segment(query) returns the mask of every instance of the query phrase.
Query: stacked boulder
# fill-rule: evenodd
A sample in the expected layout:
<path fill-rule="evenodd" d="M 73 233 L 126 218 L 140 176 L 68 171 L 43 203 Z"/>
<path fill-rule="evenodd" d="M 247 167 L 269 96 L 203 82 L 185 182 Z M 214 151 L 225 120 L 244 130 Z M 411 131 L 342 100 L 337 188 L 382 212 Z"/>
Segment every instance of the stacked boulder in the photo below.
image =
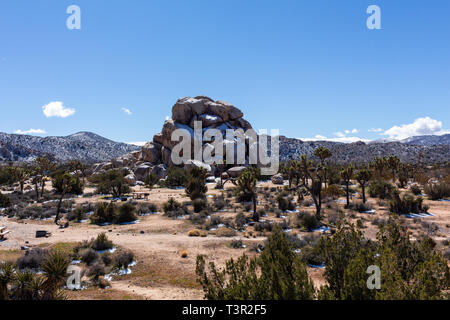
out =
<path fill-rule="evenodd" d="M 244 132 L 252 127 L 249 122 L 244 119 L 242 111 L 227 102 L 221 101 L 217 101 L 205 96 L 199 96 L 195 97 L 187 97 L 179 99 L 172 108 L 172 118 L 165 121 L 161 133 L 155 134 L 151 142 L 146 143 L 142 148 L 142 150 L 125 155 L 109 163 L 103 164 L 96 170 L 124 167 L 130 167 L 134 176 L 127 177 L 131 181 L 143 181 L 148 174 L 156 174 L 160 179 L 166 176 L 168 167 L 172 166 L 171 153 L 174 146 L 178 143 L 171 140 L 172 133 L 177 129 L 185 129 L 194 137 L 194 121 L 201 121 L 203 132 L 208 129 L 212 128 L 220 130 L 224 139 L 224 144 L 231 143 L 235 145 L 235 150 L 239 141 L 237 138 L 232 141 L 226 141 L 226 129 L 242 129 Z M 185 167 L 199 166 L 205 168 L 213 176 L 216 172 L 216 168 L 197 160 L 189 160 L 185 163 Z M 246 140 L 246 153 L 245 158 L 248 162 L 248 145 Z M 203 143 L 202 148 L 208 147 L 209 144 Z"/>

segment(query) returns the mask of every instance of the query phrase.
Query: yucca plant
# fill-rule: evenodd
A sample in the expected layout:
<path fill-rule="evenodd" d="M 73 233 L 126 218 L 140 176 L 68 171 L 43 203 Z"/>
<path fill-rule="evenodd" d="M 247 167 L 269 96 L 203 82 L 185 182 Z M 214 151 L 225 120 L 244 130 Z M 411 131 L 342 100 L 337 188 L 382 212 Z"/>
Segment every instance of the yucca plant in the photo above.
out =
<path fill-rule="evenodd" d="M 52 300 L 59 299 L 64 298 L 59 290 L 61 285 L 63 285 L 67 275 L 67 269 L 70 263 L 68 257 L 62 252 L 58 250 L 53 250 L 43 264 L 42 269 L 45 279 L 43 284 L 44 288 L 43 300 Z"/>
<path fill-rule="evenodd" d="M 9 299 L 8 286 L 15 278 L 15 271 L 14 264 L 11 262 L 0 262 L 0 300 L 7 300 Z"/>

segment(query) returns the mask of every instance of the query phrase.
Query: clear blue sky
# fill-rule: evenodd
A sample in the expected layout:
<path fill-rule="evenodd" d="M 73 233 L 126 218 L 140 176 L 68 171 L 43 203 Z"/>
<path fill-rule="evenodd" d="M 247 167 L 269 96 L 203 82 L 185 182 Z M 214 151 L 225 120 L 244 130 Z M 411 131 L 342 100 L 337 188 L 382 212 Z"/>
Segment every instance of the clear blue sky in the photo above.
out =
<path fill-rule="evenodd" d="M 41 129 L 48 135 L 66 135 L 79 131 L 92 131 L 117 141 L 148 141 L 159 130 L 178 97 L 204 95 L 231 102 L 241 109 L 255 128 L 279 128 L 281 134 L 291 137 L 312 137 L 319 135 L 329 138 L 352 136 L 368 139 L 387 137 L 379 134 L 395 126 L 401 126 L 392 131 L 399 137 L 410 132 L 444 133 L 450 126 L 450 0 L 334 1 L 306 0 L 188 0 L 131 1 L 81 0 L 64 1 L 44 0 L 35 1 L 1 0 L 0 9 L 0 131 L 12 133 L 18 130 Z M 64 106 L 76 110 L 73 115 L 63 118 L 44 116 L 42 107 L 54 101 L 62 101 Z M 81 30 L 67 30 L 66 25 L 66 7 L 76 3 L 81 9 Z M 381 30 L 370 30 L 366 28 L 367 6 L 375 4 L 381 8 Z M 128 108 L 132 114 L 128 116 L 121 108 Z M 344 130 L 358 130 L 347 134 Z"/>

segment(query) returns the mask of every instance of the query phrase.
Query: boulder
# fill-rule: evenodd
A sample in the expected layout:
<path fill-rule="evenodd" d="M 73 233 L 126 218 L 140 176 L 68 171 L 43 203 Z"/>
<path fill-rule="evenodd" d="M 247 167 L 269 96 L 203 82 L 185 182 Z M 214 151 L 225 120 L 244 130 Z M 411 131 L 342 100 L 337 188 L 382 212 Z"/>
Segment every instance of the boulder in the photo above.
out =
<path fill-rule="evenodd" d="M 156 176 L 160 179 L 161 179 L 167 176 L 167 172 L 168 170 L 166 165 L 162 164 L 156 166 L 151 170 L 151 174 L 157 175 Z"/>
<path fill-rule="evenodd" d="M 149 165 L 146 164 L 142 164 L 135 169 L 134 174 L 137 179 L 141 181 L 143 181 L 148 175 L 151 171 L 153 167 Z"/>
<path fill-rule="evenodd" d="M 215 125 L 224 122 L 222 118 L 220 116 L 216 115 L 204 114 L 202 114 L 198 116 L 198 120 L 202 122 L 202 126 L 203 128 Z"/>
<path fill-rule="evenodd" d="M 135 175 L 134 174 L 130 174 L 126 176 L 124 177 L 126 178 L 124 178 L 126 182 L 130 185 L 134 186 L 135 185 L 137 180 Z"/>
<path fill-rule="evenodd" d="M 191 107 L 187 104 L 185 100 L 187 98 L 183 98 L 178 100 L 176 104 L 172 107 L 172 120 L 183 124 L 189 124 L 190 120 L 192 117 L 193 113 Z"/>
<path fill-rule="evenodd" d="M 163 164 L 164 164 L 168 167 L 172 166 L 173 164 L 171 157 L 171 150 L 163 146 L 162 149 L 161 154 L 162 152 L 162 160 Z"/>
<path fill-rule="evenodd" d="M 279 173 L 274 175 L 273 174 L 271 181 L 272 179 L 272 183 L 278 185 L 282 185 L 284 184 L 284 180 L 282 175 Z"/>
<path fill-rule="evenodd" d="M 196 160 L 189 160 L 185 162 L 184 167 L 185 170 L 190 170 L 195 167 L 201 168 L 205 169 L 208 173 L 209 174 L 211 174 L 212 170 L 211 171 L 211 166 L 200 161 Z"/>
<path fill-rule="evenodd" d="M 241 175 L 242 171 L 246 169 L 246 167 L 242 166 L 238 166 L 228 169 L 227 172 L 228 176 L 232 178 L 237 178 Z"/>
<path fill-rule="evenodd" d="M 163 143 L 163 137 L 162 133 L 158 133 L 153 136 L 153 141 L 155 144 L 159 144 L 162 145 Z"/>
<path fill-rule="evenodd" d="M 142 148 L 140 160 L 152 163 L 157 164 L 161 163 L 161 149 L 162 145 L 150 142 L 147 142 Z"/>

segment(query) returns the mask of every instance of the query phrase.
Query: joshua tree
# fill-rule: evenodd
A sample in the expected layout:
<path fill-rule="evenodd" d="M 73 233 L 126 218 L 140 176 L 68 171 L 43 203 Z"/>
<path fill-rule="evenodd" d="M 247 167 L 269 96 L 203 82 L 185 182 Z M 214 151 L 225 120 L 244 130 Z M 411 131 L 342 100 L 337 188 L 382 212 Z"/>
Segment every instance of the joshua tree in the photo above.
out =
<path fill-rule="evenodd" d="M 399 169 L 400 161 L 398 157 L 396 156 L 389 156 L 391 157 L 387 158 L 387 163 L 388 167 L 391 171 L 393 178 L 393 182 L 395 183 L 397 175 L 398 169 Z"/>
<path fill-rule="evenodd" d="M 48 175 L 55 169 L 55 164 L 51 162 L 49 158 L 47 157 L 38 157 L 35 162 L 35 167 L 37 172 L 38 173 L 36 174 L 41 176 L 40 180 L 41 186 L 41 196 L 45 195 L 44 194 L 46 181 L 48 181 L 47 176 Z"/>
<path fill-rule="evenodd" d="M 385 157 L 383 158 L 375 157 L 370 165 L 375 171 L 376 172 L 378 177 L 381 178 L 385 177 L 384 176 L 384 170 L 386 169 L 387 163 L 387 158 Z"/>
<path fill-rule="evenodd" d="M 325 161 L 326 159 L 331 157 L 332 155 L 331 151 L 328 149 L 322 146 L 320 146 L 314 150 L 314 155 L 320 159 L 322 170 L 323 168 L 324 175 L 324 179 L 325 187 L 327 187 L 327 169 L 325 165 Z"/>
<path fill-rule="evenodd" d="M 23 193 L 25 181 L 29 178 L 29 172 L 26 168 L 18 167 L 13 167 L 13 173 L 15 180 L 19 183 L 20 187 L 20 191 L 22 195 Z"/>
<path fill-rule="evenodd" d="M 319 221 L 321 216 L 322 194 L 321 196 L 322 190 L 323 177 L 322 175 L 323 171 L 321 166 L 314 167 L 312 161 L 307 159 L 306 155 L 302 155 L 300 162 L 301 173 L 303 176 L 303 182 L 302 186 L 306 188 L 311 195 L 315 204 L 316 210 L 316 217 Z M 311 187 L 308 183 L 308 179 L 312 180 L 311 181 Z"/>
<path fill-rule="evenodd" d="M 64 172 L 55 178 L 58 180 L 58 187 L 60 195 L 59 201 L 58 202 L 56 216 L 54 222 L 58 225 L 59 216 L 63 199 L 66 194 L 76 190 L 79 186 L 79 178 L 77 178 L 66 172 Z"/>
<path fill-rule="evenodd" d="M 237 181 L 238 186 L 237 190 L 239 198 L 245 201 L 252 200 L 253 204 L 254 214 L 256 214 L 257 195 L 256 188 L 257 179 L 256 176 L 255 171 L 250 168 L 246 168 L 241 174 Z"/>
<path fill-rule="evenodd" d="M 352 179 L 353 175 L 354 168 L 353 165 L 348 165 L 348 166 L 342 169 L 340 174 L 343 181 L 345 182 L 346 186 L 346 208 L 349 208 L 350 203 L 349 190 L 350 180 Z"/>
<path fill-rule="evenodd" d="M 356 177 L 355 177 L 358 182 L 359 183 L 362 190 L 362 193 L 363 203 L 366 203 L 366 200 L 365 189 L 368 183 L 372 176 L 372 172 L 367 169 L 362 169 L 357 172 Z"/>
<path fill-rule="evenodd" d="M 205 198 L 205 195 L 208 189 L 206 185 L 206 177 L 207 173 L 206 169 L 197 167 L 193 167 L 189 172 L 186 183 L 185 188 L 187 194 L 192 200 Z"/>

